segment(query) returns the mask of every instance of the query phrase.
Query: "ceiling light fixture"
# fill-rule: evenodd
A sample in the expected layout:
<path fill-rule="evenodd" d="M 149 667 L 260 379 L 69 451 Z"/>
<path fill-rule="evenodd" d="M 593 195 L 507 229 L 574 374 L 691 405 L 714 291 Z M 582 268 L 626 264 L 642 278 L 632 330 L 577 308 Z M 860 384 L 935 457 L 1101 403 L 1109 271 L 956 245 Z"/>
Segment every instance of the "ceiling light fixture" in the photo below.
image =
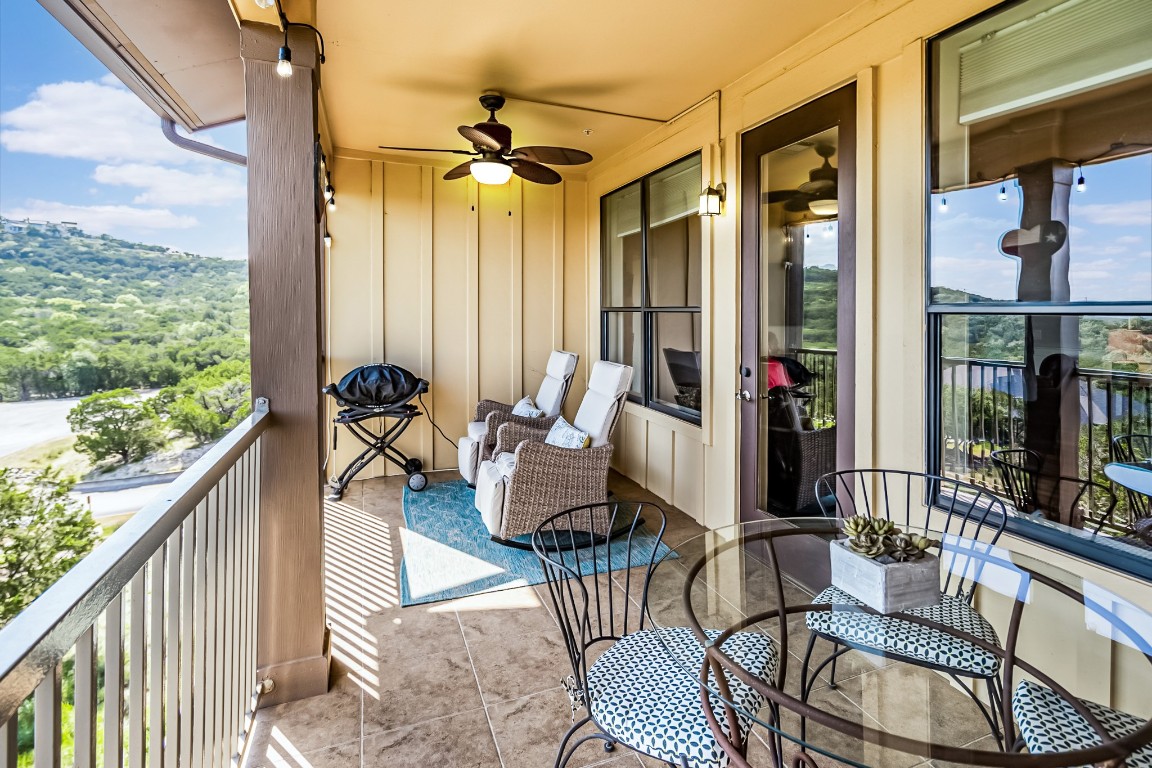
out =
<path fill-rule="evenodd" d="M 816 199 L 808 201 L 808 209 L 815 215 L 825 217 L 835 216 L 838 215 L 838 200 L 835 198 L 826 198 L 822 199 Z"/>
<path fill-rule="evenodd" d="M 726 189 L 725 185 L 722 181 L 714 188 L 710 186 L 705 188 L 700 194 L 699 213 L 700 216 L 719 216 L 722 212 L 722 203 L 724 202 Z"/>
<path fill-rule="evenodd" d="M 511 166 L 501 161 L 486 159 L 472 161 L 469 166 L 469 171 L 479 184 L 500 185 L 507 183 L 514 171 Z"/>
<path fill-rule="evenodd" d="M 255 4 L 259 7 L 264 9 L 273 7 L 275 4 L 275 0 L 254 0 Z"/>

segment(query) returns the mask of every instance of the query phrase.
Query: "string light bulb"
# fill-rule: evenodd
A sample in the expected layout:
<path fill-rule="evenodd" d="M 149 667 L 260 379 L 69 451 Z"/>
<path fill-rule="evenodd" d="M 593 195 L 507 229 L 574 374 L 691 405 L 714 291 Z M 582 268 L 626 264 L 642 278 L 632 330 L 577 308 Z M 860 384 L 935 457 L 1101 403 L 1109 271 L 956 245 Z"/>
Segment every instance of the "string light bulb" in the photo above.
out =
<path fill-rule="evenodd" d="M 329 181 L 325 186 L 323 190 L 324 199 L 327 201 L 332 199 L 334 195 L 334 188 Z"/>
<path fill-rule="evenodd" d="M 278 75 L 284 78 L 292 77 L 293 69 L 291 62 L 291 50 L 287 44 L 280 47 L 278 57 L 278 62 L 276 66 L 276 71 Z M 287 33 L 285 36 L 285 43 L 287 43 Z"/>
<path fill-rule="evenodd" d="M 1078 179 L 1076 185 L 1076 192 L 1082 193 L 1086 191 L 1086 182 L 1082 171 L 1082 167 L 1078 166 Z"/>
<path fill-rule="evenodd" d="M 323 238 L 324 243 L 326 247 L 330 248 L 332 244 L 332 237 L 329 232 L 325 230 Z"/>
<path fill-rule="evenodd" d="M 1007 200 L 1008 196 L 1006 190 L 1006 185 L 1001 185 L 998 195 L 998 199 L 1002 202 Z"/>
<path fill-rule="evenodd" d="M 336 209 L 336 203 L 335 199 L 334 194 L 328 199 L 327 210 L 330 212 L 334 212 Z"/>
<path fill-rule="evenodd" d="M 939 203 L 939 211 L 942 213 L 946 213 L 948 210 L 948 205 L 946 196 L 942 196 Z"/>

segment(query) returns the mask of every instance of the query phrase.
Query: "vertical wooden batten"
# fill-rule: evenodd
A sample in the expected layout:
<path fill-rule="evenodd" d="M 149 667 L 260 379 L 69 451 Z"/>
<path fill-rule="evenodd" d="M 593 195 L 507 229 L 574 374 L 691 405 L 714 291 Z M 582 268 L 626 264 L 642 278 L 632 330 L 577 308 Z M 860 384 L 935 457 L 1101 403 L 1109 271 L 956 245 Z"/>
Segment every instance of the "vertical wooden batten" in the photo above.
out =
<path fill-rule="evenodd" d="M 322 576 L 321 468 L 322 452 L 321 361 L 322 357 L 321 278 L 321 241 L 317 223 L 316 157 L 318 76 L 313 33 L 295 29 L 290 37 L 295 75 L 284 79 L 276 74 L 276 58 L 284 34 L 274 26 L 246 23 L 241 25 L 241 50 L 244 62 L 247 129 L 252 392 L 272 401 L 273 422 L 263 439 L 261 503 L 258 663 L 260 679 L 271 679 L 276 686 L 260 701 L 265 706 L 324 693 L 328 685 Z"/>

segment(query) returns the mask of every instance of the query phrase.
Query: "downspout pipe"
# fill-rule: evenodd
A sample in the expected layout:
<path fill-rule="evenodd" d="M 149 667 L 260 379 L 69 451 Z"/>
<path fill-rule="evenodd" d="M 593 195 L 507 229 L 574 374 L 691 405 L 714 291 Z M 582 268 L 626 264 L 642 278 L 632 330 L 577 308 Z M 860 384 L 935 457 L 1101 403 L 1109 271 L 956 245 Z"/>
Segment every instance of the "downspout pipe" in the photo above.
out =
<path fill-rule="evenodd" d="M 163 134 L 169 141 L 180 148 L 208 156 L 219 160 L 246 167 L 247 163 L 246 156 L 186 138 L 177 134 L 174 121 L 166 117 L 162 117 L 161 122 Z"/>

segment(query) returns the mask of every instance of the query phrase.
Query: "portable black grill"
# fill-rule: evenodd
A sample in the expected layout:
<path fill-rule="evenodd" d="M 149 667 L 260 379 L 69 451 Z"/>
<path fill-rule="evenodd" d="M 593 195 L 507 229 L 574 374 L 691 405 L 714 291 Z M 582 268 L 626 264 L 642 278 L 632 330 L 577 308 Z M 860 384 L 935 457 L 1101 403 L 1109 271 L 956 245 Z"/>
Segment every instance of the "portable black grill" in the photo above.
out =
<path fill-rule="evenodd" d="M 421 492 L 427 485 L 420 458 L 408 458 L 394 444 L 415 418 L 423 414 L 411 401 L 428 390 L 429 382 L 396 365 L 374 364 L 359 367 L 349 372 L 338 383 L 325 386 L 322 392 L 334 398 L 342 409 L 333 420 L 333 451 L 336 446 L 337 425 L 344 425 L 366 448 L 335 478 L 330 481 L 329 500 L 339 500 L 347 486 L 361 470 L 377 457 L 382 457 L 406 472 L 408 488 Z M 382 432 L 376 433 L 364 423 L 372 419 L 381 419 Z"/>

